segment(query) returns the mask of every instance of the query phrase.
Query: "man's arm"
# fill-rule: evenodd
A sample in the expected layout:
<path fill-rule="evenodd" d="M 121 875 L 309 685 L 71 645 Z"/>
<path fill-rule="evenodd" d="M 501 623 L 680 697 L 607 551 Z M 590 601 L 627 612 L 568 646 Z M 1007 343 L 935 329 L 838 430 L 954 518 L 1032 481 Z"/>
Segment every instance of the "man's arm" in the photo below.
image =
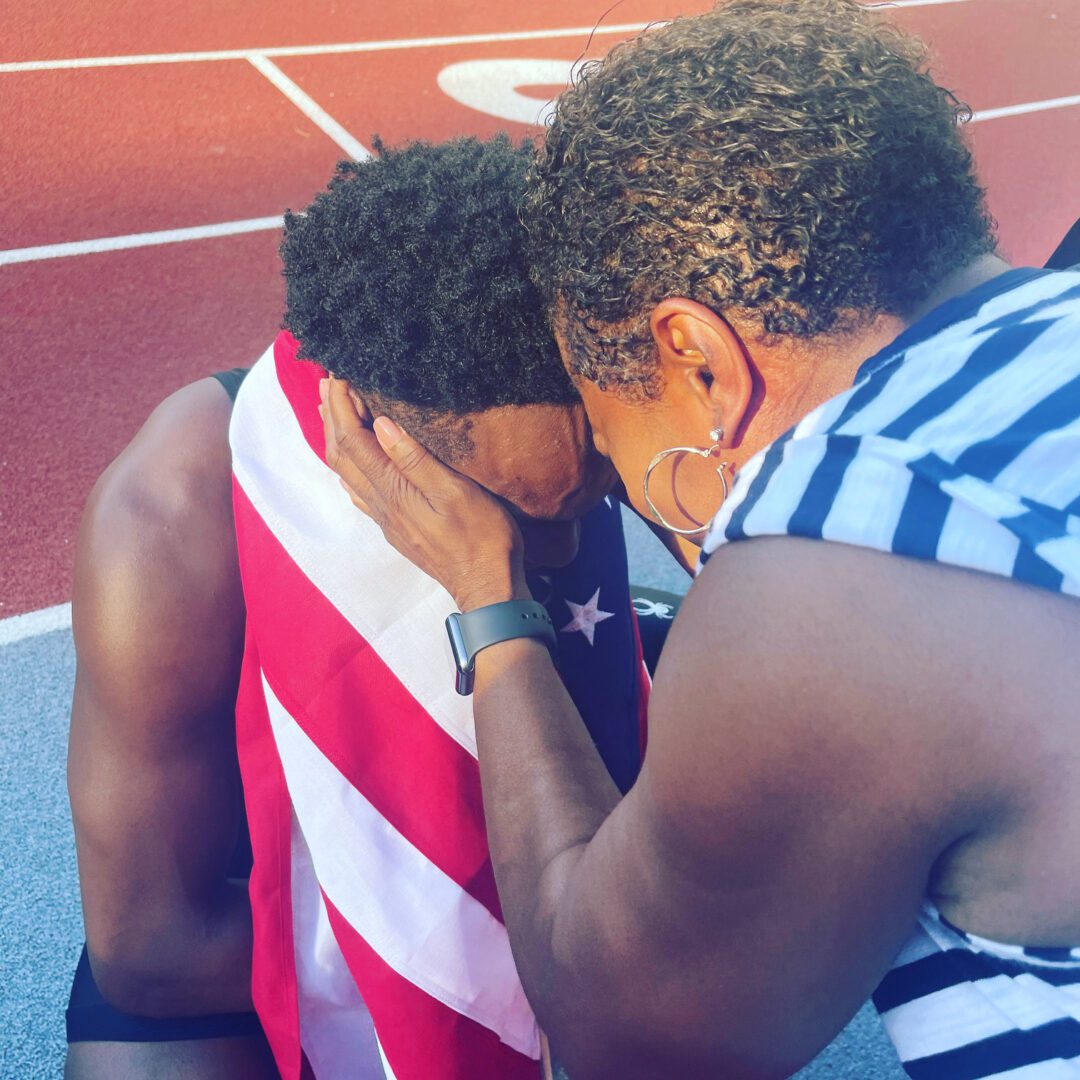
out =
<path fill-rule="evenodd" d="M 78 662 L 72 714 L 68 770 L 89 954 L 96 979 L 107 998 L 122 1009 L 140 1014 L 167 1016 L 250 1010 L 251 927 L 245 883 L 226 880 L 226 870 L 236 842 L 241 802 L 233 717 L 243 643 L 244 614 L 231 512 L 231 464 L 227 439 L 231 403 L 217 381 L 207 379 L 180 390 L 158 407 L 138 435 L 100 479 L 88 501 L 78 542 L 73 603 L 73 622 Z"/>

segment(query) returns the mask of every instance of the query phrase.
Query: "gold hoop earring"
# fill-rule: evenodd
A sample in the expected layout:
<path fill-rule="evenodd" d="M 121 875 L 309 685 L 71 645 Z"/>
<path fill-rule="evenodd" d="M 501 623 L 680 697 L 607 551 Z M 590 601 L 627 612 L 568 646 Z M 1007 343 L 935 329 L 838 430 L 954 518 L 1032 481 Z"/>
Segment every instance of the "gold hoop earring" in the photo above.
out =
<path fill-rule="evenodd" d="M 663 516 L 651 498 L 649 491 L 649 484 L 651 475 L 658 465 L 670 456 L 677 454 L 689 454 L 704 458 L 715 457 L 720 448 L 719 443 L 724 434 L 723 429 L 714 429 L 709 433 L 713 443 L 709 448 L 693 447 L 675 447 L 664 450 L 655 455 L 646 470 L 643 482 L 643 493 L 646 504 L 653 517 L 664 529 L 681 536 L 694 536 L 709 529 L 709 523 L 690 529 L 680 528 L 670 524 Z M 723 488 L 723 500 L 728 499 L 729 487 L 724 471 L 728 463 L 722 460 L 716 470 Z"/>

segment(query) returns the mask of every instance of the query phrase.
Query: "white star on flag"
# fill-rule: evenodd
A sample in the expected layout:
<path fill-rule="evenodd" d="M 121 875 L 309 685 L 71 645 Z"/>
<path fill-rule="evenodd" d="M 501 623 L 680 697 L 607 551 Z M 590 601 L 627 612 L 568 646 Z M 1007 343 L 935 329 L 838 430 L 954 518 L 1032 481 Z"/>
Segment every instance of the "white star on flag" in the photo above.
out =
<path fill-rule="evenodd" d="M 598 609 L 600 588 L 599 587 L 586 604 L 580 605 L 568 600 L 564 600 L 574 617 L 569 624 L 560 629 L 564 633 L 581 632 L 592 646 L 593 645 L 596 625 L 601 622 L 615 615 Z"/>

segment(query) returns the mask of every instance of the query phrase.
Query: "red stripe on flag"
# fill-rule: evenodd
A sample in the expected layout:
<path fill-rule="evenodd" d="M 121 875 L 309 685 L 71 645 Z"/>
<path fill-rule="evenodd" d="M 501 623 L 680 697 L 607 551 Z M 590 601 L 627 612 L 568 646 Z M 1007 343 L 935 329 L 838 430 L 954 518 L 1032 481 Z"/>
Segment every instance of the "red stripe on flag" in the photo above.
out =
<path fill-rule="evenodd" d="M 248 885 L 253 921 L 252 998 L 283 1080 L 302 1076 L 295 963 L 292 930 L 291 879 L 291 803 L 267 712 L 261 679 L 258 649 L 249 622 L 236 710 L 236 735 L 249 832 L 255 857 Z"/>
<path fill-rule="evenodd" d="M 321 418 L 318 411 L 319 401 L 319 381 L 327 375 L 326 371 L 312 361 L 298 361 L 299 342 L 286 331 L 281 331 L 275 340 L 274 345 L 275 368 L 278 380 L 295 414 L 305 439 L 319 458 L 325 462 L 325 440 Z"/>
<path fill-rule="evenodd" d="M 538 1080 L 538 1062 L 503 1044 L 496 1033 L 449 1008 L 398 974 L 361 938 L 324 894 L 330 924 L 347 964 L 370 1011 L 383 1052 L 398 1080 Z"/>
<path fill-rule="evenodd" d="M 445 732 L 410 694 L 376 652 L 294 563 L 237 483 L 233 507 L 243 564 L 249 623 L 257 627 L 263 673 L 284 707 L 337 770 L 420 852 L 501 920 L 501 913 L 487 845 L 478 765 L 474 758 Z"/>

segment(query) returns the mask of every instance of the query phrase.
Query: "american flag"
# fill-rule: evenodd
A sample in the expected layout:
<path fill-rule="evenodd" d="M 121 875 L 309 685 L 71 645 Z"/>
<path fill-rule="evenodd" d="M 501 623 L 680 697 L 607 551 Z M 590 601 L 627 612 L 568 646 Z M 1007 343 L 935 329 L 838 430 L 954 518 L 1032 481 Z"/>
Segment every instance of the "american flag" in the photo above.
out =
<path fill-rule="evenodd" d="M 237 711 L 237 736 L 254 860 L 250 884 L 254 928 L 253 997 L 283 1078 L 391 1076 L 397 1080 L 514 1080 L 538 1075 L 539 1035 L 510 953 L 487 848 L 470 699 L 455 694 L 452 660 L 442 623 L 455 604 L 442 588 L 386 544 L 377 526 L 354 509 L 325 462 L 318 396 L 319 367 L 296 360 L 296 340 L 283 333 L 246 378 L 231 421 L 236 526 L 248 621 L 245 657 Z M 636 775 L 647 687 L 630 600 L 619 509 L 604 503 L 583 521 L 581 553 L 571 566 L 531 580 L 560 632 L 559 669 L 617 783 L 625 790 Z"/>

